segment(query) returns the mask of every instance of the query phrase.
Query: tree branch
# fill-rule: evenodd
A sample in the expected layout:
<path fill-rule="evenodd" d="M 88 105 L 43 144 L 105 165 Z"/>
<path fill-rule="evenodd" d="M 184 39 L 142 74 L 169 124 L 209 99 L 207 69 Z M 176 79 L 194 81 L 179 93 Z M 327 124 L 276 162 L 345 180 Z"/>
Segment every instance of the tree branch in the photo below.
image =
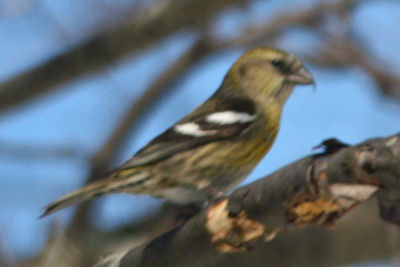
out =
<path fill-rule="evenodd" d="M 352 66 L 355 66 L 362 70 L 372 78 L 374 79 L 380 90 L 384 94 L 400 100 L 400 79 L 385 68 L 384 62 L 380 59 L 374 59 L 364 46 L 357 40 L 342 36 L 329 36 L 329 35 L 325 37 L 325 43 L 322 49 L 317 50 L 314 54 L 308 55 L 307 59 L 320 66 L 334 68 L 340 68 Z"/>
<path fill-rule="evenodd" d="M 254 26 L 246 29 L 243 34 L 227 42 L 229 46 L 243 45 L 258 45 L 265 44 L 266 41 L 282 33 L 286 30 L 294 28 L 298 26 L 312 28 L 318 28 L 323 22 L 324 18 L 339 9 L 352 10 L 355 6 L 361 2 L 361 0 L 338 0 L 340 1 L 324 2 L 303 10 L 298 10 L 285 12 L 276 16 L 275 18 L 268 22 L 258 26 Z"/>
<path fill-rule="evenodd" d="M 215 0 L 206 2 L 202 0 L 182 0 L 180 1 L 163 1 L 145 10 L 131 14 L 132 18 L 128 22 L 111 32 L 101 32 L 75 48 L 59 55 L 47 62 L 0 84 L 0 113 L 10 108 L 40 96 L 70 80 L 78 78 L 116 62 L 123 57 L 162 39 L 179 30 L 189 27 L 199 28 L 208 24 L 213 17 L 226 7 L 243 3 L 247 0 Z"/>
<path fill-rule="evenodd" d="M 13 143 L 2 141 L 0 141 L 0 155 L 8 157 L 12 157 L 19 160 L 24 159 L 28 159 L 65 158 L 76 158 L 85 156 L 81 149 L 77 148 L 72 145 L 45 145 L 37 144 Z"/>
<path fill-rule="evenodd" d="M 311 155 L 287 166 L 268 176 L 236 190 L 228 197 L 218 200 L 200 213 L 193 217 L 184 225 L 132 250 L 120 259 L 120 264 L 116 264 L 119 260 L 112 262 L 116 266 L 213 266 L 220 265 L 232 254 L 249 251 L 252 247 L 260 244 L 257 240 L 271 241 L 281 231 L 289 226 L 304 226 L 313 224 L 330 227 L 348 211 L 369 198 L 377 191 L 382 218 L 390 222 L 400 225 L 400 150 L 400 133 L 391 137 L 372 139 L 351 147 L 336 146 L 337 143 L 326 142 L 326 153 Z M 104 261 L 98 266 L 111 266 L 109 262 Z"/>

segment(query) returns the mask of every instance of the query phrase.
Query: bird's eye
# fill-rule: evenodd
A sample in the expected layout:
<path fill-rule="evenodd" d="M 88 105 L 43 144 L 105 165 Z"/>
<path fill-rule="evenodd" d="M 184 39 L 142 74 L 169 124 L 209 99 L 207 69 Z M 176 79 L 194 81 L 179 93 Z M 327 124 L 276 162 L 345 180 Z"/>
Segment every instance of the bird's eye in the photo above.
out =
<path fill-rule="evenodd" d="M 275 59 L 271 61 L 271 63 L 274 67 L 278 68 L 282 66 L 283 65 L 283 61 L 278 59 Z"/>

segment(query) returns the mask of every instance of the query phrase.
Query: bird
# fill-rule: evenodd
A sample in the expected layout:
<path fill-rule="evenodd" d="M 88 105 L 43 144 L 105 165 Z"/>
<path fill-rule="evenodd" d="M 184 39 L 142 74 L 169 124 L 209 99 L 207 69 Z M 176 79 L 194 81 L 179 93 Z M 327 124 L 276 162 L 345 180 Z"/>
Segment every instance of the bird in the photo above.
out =
<path fill-rule="evenodd" d="M 294 55 L 273 47 L 259 47 L 247 51 L 237 59 L 228 71 L 219 87 L 212 96 L 182 119 L 152 140 L 127 161 L 108 174 L 76 191 L 68 194 L 45 207 L 42 218 L 56 211 L 77 203 L 113 193 L 145 194 L 181 205 L 188 205 L 205 202 L 222 192 L 228 192 L 245 179 L 266 154 L 273 144 L 278 132 L 283 107 L 296 85 L 314 84 L 314 78 L 299 58 Z"/>

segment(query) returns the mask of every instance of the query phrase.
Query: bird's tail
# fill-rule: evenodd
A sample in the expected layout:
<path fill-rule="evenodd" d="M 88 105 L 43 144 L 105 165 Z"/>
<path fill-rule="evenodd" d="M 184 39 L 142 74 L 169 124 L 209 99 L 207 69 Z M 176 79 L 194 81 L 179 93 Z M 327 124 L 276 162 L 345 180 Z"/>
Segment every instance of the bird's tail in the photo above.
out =
<path fill-rule="evenodd" d="M 102 196 L 108 192 L 103 192 L 102 188 L 104 188 L 104 181 L 99 181 L 88 185 L 78 190 L 72 192 L 66 195 L 52 203 L 46 206 L 44 211 L 40 218 L 42 218 L 59 210 L 78 203 L 89 199 L 96 196 Z"/>
<path fill-rule="evenodd" d="M 59 210 L 78 203 L 84 201 L 88 200 L 92 198 L 99 197 L 103 196 L 107 194 L 122 192 L 140 193 L 140 187 L 136 186 L 144 182 L 145 178 L 149 178 L 144 176 L 139 174 L 140 175 L 134 175 L 126 179 L 114 179 L 117 177 L 109 177 L 87 185 L 79 190 L 72 192 L 59 199 L 45 207 L 45 211 L 43 213 L 39 218 L 42 218 Z"/>

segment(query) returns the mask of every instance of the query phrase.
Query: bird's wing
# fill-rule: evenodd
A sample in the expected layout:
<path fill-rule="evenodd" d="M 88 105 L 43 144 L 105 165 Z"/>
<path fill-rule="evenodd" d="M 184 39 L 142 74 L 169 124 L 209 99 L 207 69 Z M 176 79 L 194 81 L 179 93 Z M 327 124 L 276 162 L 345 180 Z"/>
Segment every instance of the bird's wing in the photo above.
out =
<path fill-rule="evenodd" d="M 163 160 L 183 151 L 195 148 L 218 140 L 229 139 L 239 135 L 247 128 L 251 125 L 256 118 L 256 112 L 254 103 L 246 98 L 230 98 L 221 103 L 206 102 L 205 105 L 209 105 L 212 111 L 200 113 L 196 110 L 160 135 L 148 144 L 129 160 L 122 165 L 118 170 L 142 166 Z"/>

